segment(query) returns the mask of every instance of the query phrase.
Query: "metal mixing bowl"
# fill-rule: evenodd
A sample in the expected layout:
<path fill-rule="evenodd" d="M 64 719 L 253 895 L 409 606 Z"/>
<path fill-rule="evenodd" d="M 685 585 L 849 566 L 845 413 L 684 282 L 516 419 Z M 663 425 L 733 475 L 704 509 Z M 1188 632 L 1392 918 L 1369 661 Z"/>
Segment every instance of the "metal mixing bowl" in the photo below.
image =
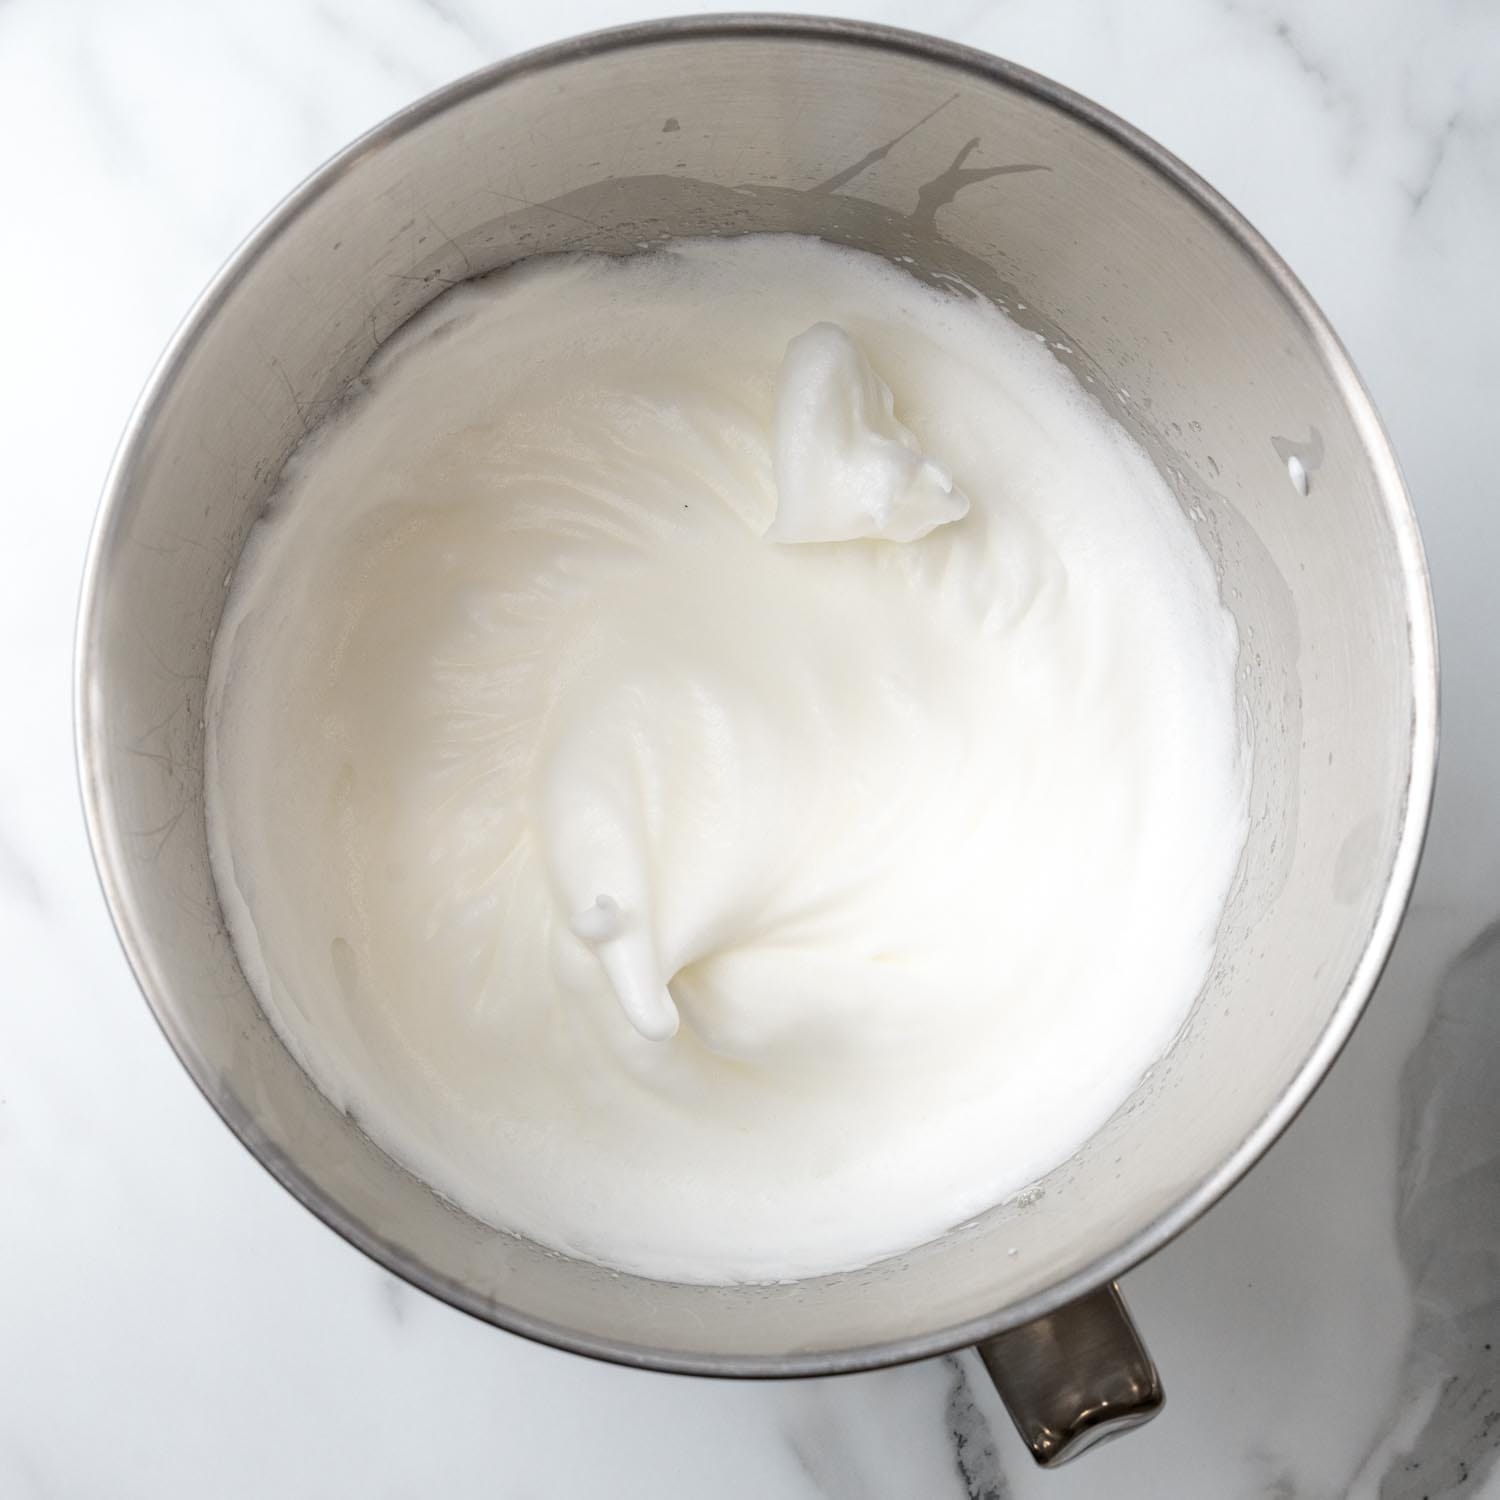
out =
<path fill-rule="evenodd" d="M 245 242 L 195 306 L 149 382 L 110 473 L 87 566 L 77 652 L 77 747 L 88 830 L 119 935 L 163 1031 L 210 1102 L 268 1169 L 328 1224 L 399 1275 L 483 1319 L 570 1350 L 659 1369 L 742 1376 L 832 1373 L 903 1361 L 978 1342 L 1036 1453 L 1049 1461 L 1154 1408 L 1160 1389 L 1108 1283 L 1190 1223 L 1243 1174 L 1304 1104 L 1347 1038 L 1381 971 L 1411 887 L 1433 787 L 1437 685 L 1432 610 L 1417 528 L 1392 453 L 1365 390 L 1327 322 L 1282 262 L 1224 201 L 1169 154 L 1092 103 L 1015 65 L 916 35 L 821 20 L 746 17 L 662 22 L 585 37 L 485 69 L 407 109 L 348 148 L 294 192 Z M 900 260 L 924 279 L 974 288 L 1045 339 L 1157 461 L 1213 559 L 1241 634 L 1241 709 L 1253 743 L 1252 831 L 1209 978 L 1178 1043 L 1084 1150 L 1026 1194 L 932 1244 L 859 1272 L 779 1286 L 665 1285 L 564 1257 L 465 1216 L 393 1162 L 312 1086 L 257 1008 L 226 934 L 204 844 L 203 683 L 236 556 L 291 451 L 395 328 L 450 285 L 535 254 L 584 249 L 625 255 L 681 235 L 809 233 Z"/>

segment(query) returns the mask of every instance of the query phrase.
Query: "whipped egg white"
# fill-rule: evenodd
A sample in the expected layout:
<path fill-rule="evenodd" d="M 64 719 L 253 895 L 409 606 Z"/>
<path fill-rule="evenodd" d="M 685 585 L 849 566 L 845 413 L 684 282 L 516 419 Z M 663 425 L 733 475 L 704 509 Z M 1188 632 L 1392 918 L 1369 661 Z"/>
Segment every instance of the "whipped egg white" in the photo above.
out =
<path fill-rule="evenodd" d="M 855 1267 L 930 1238 L 1023 1188 L 1074 1152 L 1123 1101 L 1178 1031 L 1201 985 L 1246 829 L 1246 784 L 1235 714 L 1236 635 L 1207 558 L 1151 462 L 1043 347 L 985 302 L 936 292 L 878 259 L 794 236 L 682 242 L 648 256 L 544 259 L 446 294 L 378 353 L 353 397 L 300 448 L 239 563 L 213 654 L 205 789 L 215 878 L 238 955 L 266 1013 L 314 1082 L 393 1156 L 470 1214 L 556 1249 L 648 1275 L 697 1281 L 784 1279 Z"/>

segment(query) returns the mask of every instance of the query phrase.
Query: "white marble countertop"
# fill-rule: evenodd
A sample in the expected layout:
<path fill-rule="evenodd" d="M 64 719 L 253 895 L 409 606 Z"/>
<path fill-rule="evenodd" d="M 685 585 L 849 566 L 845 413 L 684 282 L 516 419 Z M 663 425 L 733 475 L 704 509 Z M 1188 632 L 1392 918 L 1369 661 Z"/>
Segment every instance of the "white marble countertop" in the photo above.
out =
<path fill-rule="evenodd" d="M 208 1110 L 159 1035 L 118 951 L 91 871 L 73 780 L 69 694 L 73 610 L 86 537 L 110 450 L 152 360 L 200 285 L 272 201 L 348 138 L 429 88 L 505 53 L 642 14 L 630 0 L 264 0 L 248 5 L 0 0 L 0 352 L 0 431 L 6 524 L 0 566 L 0 1497 L 585 1497 L 1183 1497 L 1500 1496 L 1500 771 L 1500 508 L 1495 491 L 1500 329 L 1500 12 L 1482 0 L 1171 0 L 1127 7 L 1102 0 L 879 0 L 845 10 L 940 33 L 1026 63 L 1104 102 L 1175 150 L 1229 196 L 1290 260 L 1341 330 L 1387 418 L 1425 529 L 1444 644 L 1444 755 L 1433 831 L 1412 914 L 1367 1020 L 1314 1103 L 1263 1165 L 1200 1225 L 1126 1281 L 1171 1395 L 1158 1423 L 1052 1476 L 1033 1471 L 971 1356 L 860 1377 L 780 1385 L 717 1383 L 620 1371 L 526 1344 L 411 1291 L 341 1242 L 272 1182 Z"/>

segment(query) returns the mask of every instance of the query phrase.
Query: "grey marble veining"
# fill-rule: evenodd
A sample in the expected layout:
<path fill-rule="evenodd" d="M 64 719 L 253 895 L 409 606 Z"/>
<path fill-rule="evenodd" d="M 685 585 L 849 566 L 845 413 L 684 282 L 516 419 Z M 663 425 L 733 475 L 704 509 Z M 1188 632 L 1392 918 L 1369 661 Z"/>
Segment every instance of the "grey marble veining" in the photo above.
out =
<path fill-rule="evenodd" d="M 1410 1500 L 1453 1493 L 1494 1473 L 1500 1455 L 1500 1191 L 1500 921 L 1496 919 L 1456 957 L 1440 979 L 1434 1016 L 1402 1072 L 1398 1184 L 1398 1242 L 1417 1310 L 1404 1367 L 1404 1383 L 1409 1393 L 1424 1393 L 1422 1424 L 1381 1483 L 1380 1500 Z"/>
<path fill-rule="evenodd" d="M 0 0 L 0 287 L 0 433 L 7 526 L 0 554 L 0 977 L 0 1498 L 221 1496 L 784 1496 L 791 1500 L 1201 1497 L 1205 1500 L 1416 1500 L 1500 1494 L 1500 694 L 1500 522 L 1494 449 L 1500 304 L 1500 11 L 1476 0 L 1163 0 L 1146 7 L 1091 0 L 849 0 L 846 11 L 940 33 L 1031 65 L 1101 100 L 1176 150 L 1250 216 L 1305 279 L 1348 343 L 1391 427 L 1424 527 L 1438 605 L 1444 664 L 1444 749 L 1432 834 L 1411 915 L 1369 1015 L 1318 1097 L 1252 1176 L 1193 1230 L 1130 1277 L 1126 1288 L 1168 1383 L 1168 1412 L 1153 1426 L 1052 1476 L 1032 1470 L 972 1355 L 836 1381 L 751 1385 L 691 1381 L 612 1369 L 525 1344 L 450 1312 L 367 1263 L 293 1203 L 226 1134 L 183 1076 L 134 991 L 95 890 L 73 788 L 68 677 L 78 572 L 99 484 L 135 393 L 173 325 L 221 258 L 279 196 L 344 141 L 427 89 L 498 55 L 645 13 L 613 0 L 522 7 L 491 0 L 268 0 L 249 8 L 160 0 Z M 981 154 L 953 172 L 989 171 Z"/>

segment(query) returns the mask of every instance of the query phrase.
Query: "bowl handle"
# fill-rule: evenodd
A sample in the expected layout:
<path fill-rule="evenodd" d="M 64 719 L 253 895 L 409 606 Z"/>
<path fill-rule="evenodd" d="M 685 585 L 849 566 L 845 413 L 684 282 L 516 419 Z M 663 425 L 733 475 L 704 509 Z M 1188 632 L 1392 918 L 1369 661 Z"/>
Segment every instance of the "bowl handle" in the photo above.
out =
<path fill-rule="evenodd" d="M 1058 1466 L 1098 1443 L 1148 1422 L 1165 1404 L 1157 1369 L 1139 1336 L 1116 1284 L 1112 1283 L 1031 1322 L 978 1344 L 979 1354 L 1019 1432 L 1039 1466 Z"/>

